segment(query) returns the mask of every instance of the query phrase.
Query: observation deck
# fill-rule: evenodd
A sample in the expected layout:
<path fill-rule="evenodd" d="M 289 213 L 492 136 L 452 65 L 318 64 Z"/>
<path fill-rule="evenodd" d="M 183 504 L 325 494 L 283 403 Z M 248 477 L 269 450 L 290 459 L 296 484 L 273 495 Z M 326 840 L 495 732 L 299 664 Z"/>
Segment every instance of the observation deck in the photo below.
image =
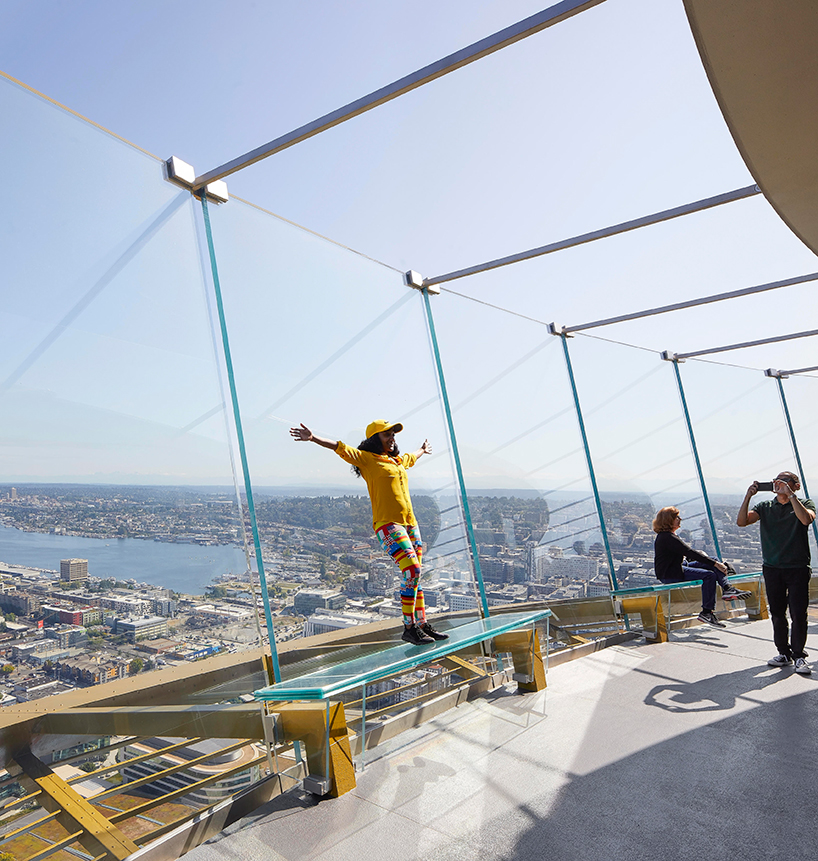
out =
<path fill-rule="evenodd" d="M 818 832 L 812 805 L 818 724 L 818 679 L 768 667 L 765 661 L 774 654 L 769 621 L 732 623 L 724 630 L 701 626 L 677 632 L 672 643 L 648 646 L 632 640 L 552 668 L 547 691 L 520 697 L 505 687 L 453 710 L 373 751 L 356 788 L 341 798 L 316 802 L 312 796 L 289 793 L 185 856 L 190 861 L 222 861 L 226 858 L 355 861 L 361 858 L 454 859 L 539 861 L 544 858 L 598 860 L 667 858 L 756 859 L 812 857 Z M 818 636 L 818 617 L 812 613 L 809 638 Z"/>
<path fill-rule="evenodd" d="M 13 133 L 2 139 L 8 224 L 0 236 L 7 293 L 0 308 L 3 523 L 22 529 L 233 548 L 230 595 L 249 609 L 210 606 L 207 619 L 247 619 L 258 647 L 192 662 L 227 644 L 196 642 L 206 613 L 190 600 L 175 667 L 147 674 L 110 625 L 175 601 L 167 593 L 110 599 L 92 637 L 89 678 L 114 681 L 0 709 L 0 861 L 136 861 L 436 859 L 812 858 L 818 835 L 813 814 L 817 679 L 770 667 L 771 625 L 722 608 L 726 630 L 691 625 L 690 607 L 674 598 L 669 642 L 647 646 L 611 596 L 652 582 L 653 514 L 673 505 L 691 544 L 748 572 L 761 564 L 758 532 L 736 527 L 736 510 L 749 482 L 796 468 L 806 497 L 818 474 L 818 448 L 806 445 L 818 421 L 813 329 L 818 244 L 814 46 L 818 13 L 804 0 L 788 18 L 772 0 L 738 3 L 720 23 L 720 3 L 686 0 L 693 36 L 680 14 L 667 32 L 618 26 L 603 0 L 563 0 L 201 175 L 176 156 L 150 154 L 5 74 L 0 75 L 0 110 Z M 383 202 L 385 213 L 422 200 L 438 272 L 418 273 L 352 249 L 226 191 L 225 178 L 451 74 L 438 110 L 409 100 L 403 136 L 440 178 L 445 136 L 433 118 L 480 115 L 465 143 L 498 129 L 513 145 L 488 173 L 463 147 L 451 164 L 479 166 L 460 202 L 414 189 Z M 399 617 L 291 642 L 298 589 L 343 582 L 365 611 L 401 612 L 367 516 L 360 518 L 361 486 L 332 453 L 293 443 L 286 430 L 304 420 L 324 439 L 355 441 L 376 414 L 404 424 L 405 451 L 429 438 L 435 448 L 410 475 L 423 540 L 423 573 L 435 623 L 492 625 L 506 613 L 535 610 L 552 621 L 530 629 L 530 675 L 484 647 L 398 668 L 388 684 L 362 670 L 357 694 L 331 679 L 297 692 L 323 700 L 294 706 L 260 703 L 252 695 L 396 646 Z M 514 93 L 524 80 L 538 82 L 527 120 L 546 115 L 551 127 L 519 133 L 472 64 L 532 37 L 549 44 L 492 67 Z M 50 588 L 24 579 L 17 564 L 2 576 L 3 611 L 27 618 L 28 639 L 7 656 L 46 676 L 38 598 Z M 693 130 L 674 87 L 677 71 L 701 99 L 702 61 L 727 125 L 715 109 Z M 489 219 L 527 211 L 535 221 L 507 248 Z M 466 260 L 448 256 L 463 238 L 463 200 L 484 221 Z M 512 679 L 537 688 L 536 642 L 549 649 L 548 689 L 518 694 Z M 101 492 L 90 501 L 75 489 L 95 479 L 138 486 L 138 495 Z M 323 499 L 306 512 L 279 503 L 293 486 Z M 633 81 L 650 82 L 640 114 L 626 112 Z M 598 60 L 607 67 L 576 90 L 570 68 L 586 73 Z M 526 136 L 537 159 L 509 174 Z M 346 762 L 345 784 L 330 781 L 330 753 Z M 497 204 L 486 192 L 514 184 L 524 191 Z M 37 494 L 52 486 L 73 488 L 59 504 Z M 665 128 L 665 152 L 645 129 Z M 214 561 L 204 582 L 228 573 Z M 564 22 L 571 48 L 554 43 Z M 124 648 L 107 664 L 102 646 Z M 463 101 L 468 80 L 481 100 Z M 818 526 L 808 536 L 818 559 Z"/>

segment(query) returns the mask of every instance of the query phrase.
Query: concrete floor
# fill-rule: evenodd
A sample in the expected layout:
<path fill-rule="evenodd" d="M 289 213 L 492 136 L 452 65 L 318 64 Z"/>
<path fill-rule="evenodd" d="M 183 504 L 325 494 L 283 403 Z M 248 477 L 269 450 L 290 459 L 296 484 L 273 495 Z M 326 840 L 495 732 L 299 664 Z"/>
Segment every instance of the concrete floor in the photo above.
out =
<path fill-rule="evenodd" d="M 636 640 L 551 669 L 546 693 L 520 696 L 507 689 L 458 708 L 372 752 L 355 790 L 340 798 L 316 802 L 311 795 L 291 794 L 276 800 L 185 856 L 186 861 L 265 861 L 323 859 L 331 861 L 549 859 L 556 861 L 615 861 L 619 859 L 812 859 L 818 856 L 818 826 L 815 801 L 818 758 L 818 659 L 812 677 L 766 667 L 773 654 L 770 622 L 733 621 L 724 629 L 699 627 L 677 632 L 672 643 L 647 646 Z M 818 626 L 811 620 L 810 638 L 818 647 Z"/>

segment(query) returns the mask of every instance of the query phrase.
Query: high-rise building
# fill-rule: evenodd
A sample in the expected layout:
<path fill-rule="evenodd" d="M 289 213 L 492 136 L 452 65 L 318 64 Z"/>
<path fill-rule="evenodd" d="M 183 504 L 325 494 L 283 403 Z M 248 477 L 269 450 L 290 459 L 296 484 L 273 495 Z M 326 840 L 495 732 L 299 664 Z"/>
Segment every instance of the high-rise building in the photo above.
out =
<path fill-rule="evenodd" d="M 73 583 L 78 582 L 86 582 L 88 578 L 88 559 L 83 559 L 74 558 L 61 560 L 60 565 L 60 581 Z"/>

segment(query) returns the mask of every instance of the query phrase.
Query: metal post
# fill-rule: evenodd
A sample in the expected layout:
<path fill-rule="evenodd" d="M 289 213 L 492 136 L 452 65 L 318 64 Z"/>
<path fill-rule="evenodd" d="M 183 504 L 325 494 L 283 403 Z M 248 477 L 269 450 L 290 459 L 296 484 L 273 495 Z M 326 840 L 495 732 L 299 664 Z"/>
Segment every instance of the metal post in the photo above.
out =
<path fill-rule="evenodd" d="M 262 554 L 246 451 L 228 336 L 208 207 L 204 194 L 201 199 L 203 211 L 206 236 L 223 346 L 224 356 L 233 410 L 233 414 L 248 506 L 257 565 L 267 626 L 274 676 L 273 682 L 279 682 L 281 677 L 266 579 L 263 564 Z"/>
<path fill-rule="evenodd" d="M 721 559 L 721 553 L 703 473 L 691 421 L 679 369 L 679 358 L 669 353 L 663 353 L 662 358 L 672 363 L 674 369 L 678 392 L 680 397 L 692 452 L 697 472 L 704 503 L 714 545 L 716 558 Z"/>
<path fill-rule="evenodd" d="M 330 724 L 331 720 L 330 707 L 330 700 L 326 699 L 326 722 L 325 745 L 325 772 L 324 776 L 328 786 L 331 784 L 330 777 Z"/>
<path fill-rule="evenodd" d="M 545 673 L 547 677 L 547 675 L 549 664 L 550 638 L 550 616 L 546 616 L 546 631 L 545 658 Z"/>
<path fill-rule="evenodd" d="M 778 390 L 789 434 L 792 447 L 805 496 L 810 498 L 807 482 L 800 456 L 784 390 L 781 375 L 777 374 L 775 378 L 778 386 Z M 818 545 L 818 526 L 813 519 L 812 526 L 813 532 L 816 542 Z"/>
<path fill-rule="evenodd" d="M 593 493 L 602 535 L 609 566 L 609 581 L 611 590 L 616 590 L 618 585 L 615 573 L 612 555 L 594 470 L 574 376 L 567 343 L 568 333 L 554 331 L 561 339 L 577 417 Z"/>
<path fill-rule="evenodd" d="M 481 601 L 481 618 L 489 618 L 489 611 L 471 517 L 450 405 L 448 397 L 431 308 L 428 288 L 423 287 L 421 291 L 425 305 L 426 315 L 438 378 L 455 466 L 465 523 L 473 560 L 474 569 Z"/>
<path fill-rule="evenodd" d="M 361 722 L 361 754 L 360 763 L 361 771 L 363 771 L 365 764 L 366 738 L 366 683 L 364 683 L 362 687 L 362 699 Z"/>

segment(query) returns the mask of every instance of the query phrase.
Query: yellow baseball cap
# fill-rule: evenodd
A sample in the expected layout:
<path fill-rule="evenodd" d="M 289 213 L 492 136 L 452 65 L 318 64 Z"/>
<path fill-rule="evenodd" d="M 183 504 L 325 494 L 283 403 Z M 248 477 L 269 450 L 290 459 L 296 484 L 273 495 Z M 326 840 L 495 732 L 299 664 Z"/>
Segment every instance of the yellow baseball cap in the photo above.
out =
<path fill-rule="evenodd" d="M 400 423 L 391 423 L 384 420 L 377 420 L 370 423 L 366 428 L 366 438 L 368 439 L 376 434 L 387 431 L 393 430 L 397 433 L 403 430 L 403 425 Z"/>

